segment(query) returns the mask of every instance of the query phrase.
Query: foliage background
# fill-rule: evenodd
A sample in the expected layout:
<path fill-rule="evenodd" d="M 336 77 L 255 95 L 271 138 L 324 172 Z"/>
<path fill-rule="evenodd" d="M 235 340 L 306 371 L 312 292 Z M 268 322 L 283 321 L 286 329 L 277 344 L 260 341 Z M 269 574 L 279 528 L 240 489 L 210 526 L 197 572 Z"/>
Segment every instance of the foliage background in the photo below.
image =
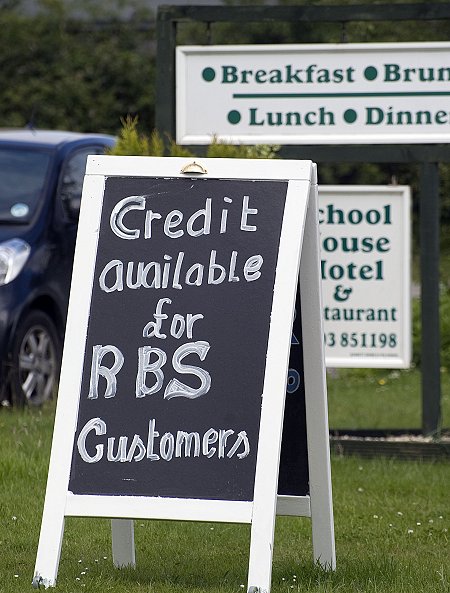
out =
<path fill-rule="evenodd" d="M 31 123 L 37 127 L 116 133 L 120 125 L 120 117 L 128 113 L 137 114 L 151 126 L 154 119 L 154 74 L 155 70 L 153 30 L 149 30 L 152 14 L 140 0 L 97 2 L 93 0 L 38 0 L 31 5 L 18 1 L 0 2 L 0 127 L 22 127 Z"/>

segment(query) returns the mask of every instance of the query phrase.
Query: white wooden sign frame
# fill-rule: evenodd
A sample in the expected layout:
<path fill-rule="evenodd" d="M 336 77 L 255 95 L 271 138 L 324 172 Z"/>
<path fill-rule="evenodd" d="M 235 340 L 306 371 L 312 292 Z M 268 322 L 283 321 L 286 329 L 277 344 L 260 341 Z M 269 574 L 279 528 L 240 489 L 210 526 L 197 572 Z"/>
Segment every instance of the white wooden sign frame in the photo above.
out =
<path fill-rule="evenodd" d="M 84 355 L 105 184 L 106 177 L 186 177 L 180 170 L 191 161 L 185 158 L 95 156 L 88 159 L 82 202 L 56 416 L 45 501 L 33 582 L 33 586 L 55 587 L 66 516 L 112 518 L 113 560 L 116 566 L 135 565 L 133 519 L 164 519 L 247 523 L 252 524 L 248 579 L 248 590 L 261 592 L 270 592 L 275 514 L 306 516 L 312 519 L 314 560 L 329 569 L 335 569 L 334 525 L 333 520 L 321 302 L 320 289 L 316 167 L 311 161 L 278 161 L 219 159 L 203 159 L 202 164 L 209 172 L 201 177 L 221 179 L 289 180 L 277 264 L 267 353 L 253 500 L 248 502 L 135 496 L 75 495 L 68 490 L 73 444 L 71 437 L 76 431 Z M 277 496 L 279 458 L 283 425 L 285 392 L 298 273 L 299 271 L 302 306 L 303 338 L 308 347 L 304 349 L 305 380 L 310 495 L 299 497 Z"/>

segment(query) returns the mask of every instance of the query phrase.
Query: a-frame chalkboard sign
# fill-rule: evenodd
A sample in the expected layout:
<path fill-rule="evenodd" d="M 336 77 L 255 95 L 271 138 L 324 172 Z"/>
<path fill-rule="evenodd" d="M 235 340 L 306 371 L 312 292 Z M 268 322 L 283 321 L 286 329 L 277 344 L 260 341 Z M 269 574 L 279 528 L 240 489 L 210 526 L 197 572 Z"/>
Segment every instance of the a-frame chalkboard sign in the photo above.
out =
<path fill-rule="evenodd" d="M 309 516 L 312 520 L 314 559 L 332 570 L 335 561 L 319 271 L 316 168 L 311 161 L 208 159 L 197 162 L 183 158 L 95 156 L 88 159 L 80 217 L 50 467 L 33 586 L 55 586 L 66 516 L 112 517 L 114 565 L 134 565 L 133 518 L 251 523 L 248 590 L 262 592 L 270 591 L 275 514 Z M 296 389 L 285 397 L 291 342 L 300 361 L 295 372 Z M 285 398 L 290 420 L 284 422 Z"/>

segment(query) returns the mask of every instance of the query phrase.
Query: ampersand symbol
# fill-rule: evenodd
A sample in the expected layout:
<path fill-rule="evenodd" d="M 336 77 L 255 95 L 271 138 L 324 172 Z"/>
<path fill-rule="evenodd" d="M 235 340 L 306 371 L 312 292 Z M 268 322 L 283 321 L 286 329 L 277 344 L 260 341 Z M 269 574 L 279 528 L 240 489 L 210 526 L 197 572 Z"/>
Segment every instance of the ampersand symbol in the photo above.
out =
<path fill-rule="evenodd" d="M 352 291 L 352 287 L 346 288 L 342 285 L 337 285 L 335 289 L 334 295 L 334 299 L 339 302 L 343 302 L 347 300 L 349 297 Z"/>

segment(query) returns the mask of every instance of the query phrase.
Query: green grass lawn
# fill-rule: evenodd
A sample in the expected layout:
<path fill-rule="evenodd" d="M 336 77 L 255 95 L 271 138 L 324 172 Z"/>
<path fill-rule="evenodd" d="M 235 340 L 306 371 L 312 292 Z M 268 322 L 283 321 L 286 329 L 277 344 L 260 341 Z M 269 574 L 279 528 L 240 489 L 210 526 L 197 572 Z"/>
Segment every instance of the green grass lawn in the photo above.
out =
<path fill-rule="evenodd" d="M 341 369 L 328 373 L 327 379 L 329 414 L 330 427 L 336 429 L 340 428 L 355 429 L 382 429 L 386 428 L 413 429 L 421 429 L 422 413 L 421 376 L 419 371 L 414 369 L 403 371 L 395 370 L 353 369 Z M 444 368 L 441 374 L 441 387 L 442 427 L 450 428 L 450 372 Z"/>
<path fill-rule="evenodd" d="M 337 571 L 329 574 L 313 565 L 310 520 L 303 518 L 277 518 L 273 571 L 273 592 L 278 593 L 304 592 L 375 593 L 433 593 L 449 591 L 448 550 L 450 465 L 446 463 L 427 463 L 333 457 L 332 466 L 337 556 Z M 59 573 L 56 591 L 67 593 L 145 593 L 205 593 L 245 591 L 249 544 L 249 526 L 151 521 L 135 520 L 137 569 L 118 570 L 113 567 L 111 557 L 110 524 L 109 520 L 69 518 L 66 522 Z M 0 589 L 1 593 L 22 593 L 31 589 L 43 504 L 53 422 L 54 406 L 48 405 L 39 410 L 0 410 L 0 518 L 1 576 Z"/>

